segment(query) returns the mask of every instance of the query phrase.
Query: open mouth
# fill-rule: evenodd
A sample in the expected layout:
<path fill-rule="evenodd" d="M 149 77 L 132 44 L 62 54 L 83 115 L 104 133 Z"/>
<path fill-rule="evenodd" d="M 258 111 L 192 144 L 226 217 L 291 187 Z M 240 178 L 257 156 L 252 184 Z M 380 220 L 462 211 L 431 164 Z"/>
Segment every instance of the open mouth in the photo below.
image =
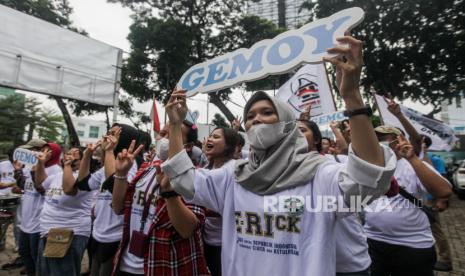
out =
<path fill-rule="evenodd" d="M 214 147 L 213 143 L 207 143 L 206 145 L 206 149 L 209 150 L 214 148 Z"/>

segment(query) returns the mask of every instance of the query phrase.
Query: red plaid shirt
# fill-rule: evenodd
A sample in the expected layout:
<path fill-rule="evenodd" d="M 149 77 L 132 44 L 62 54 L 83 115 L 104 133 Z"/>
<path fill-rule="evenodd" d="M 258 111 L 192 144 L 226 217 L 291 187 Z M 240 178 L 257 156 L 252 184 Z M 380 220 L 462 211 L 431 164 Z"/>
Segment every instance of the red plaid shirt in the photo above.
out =
<path fill-rule="evenodd" d="M 164 275 L 166 276 L 210 275 L 204 256 L 204 251 L 200 225 L 204 225 L 205 215 L 204 208 L 194 205 L 185 204 L 196 216 L 200 222 L 198 227 L 190 238 L 185 239 L 180 236 L 172 225 L 169 218 L 165 200 L 159 198 L 156 202 L 155 216 L 149 231 L 149 246 L 144 258 L 144 275 L 148 275 L 159 276 Z M 123 236 L 118 250 L 115 256 L 112 276 L 119 270 L 122 255 L 124 251 L 129 244 L 130 234 L 130 221 L 132 201 L 136 185 L 142 174 L 149 166 L 149 164 L 143 164 L 136 175 L 133 181 L 129 184 L 125 197 Z"/>

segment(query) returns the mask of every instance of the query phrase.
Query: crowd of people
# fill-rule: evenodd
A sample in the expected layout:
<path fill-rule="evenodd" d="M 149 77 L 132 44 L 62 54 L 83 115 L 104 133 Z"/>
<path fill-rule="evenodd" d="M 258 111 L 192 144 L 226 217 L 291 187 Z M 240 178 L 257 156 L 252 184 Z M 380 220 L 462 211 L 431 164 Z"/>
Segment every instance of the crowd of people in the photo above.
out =
<path fill-rule="evenodd" d="M 433 275 L 433 269 L 451 270 L 450 248 L 439 224 L 438 213 L 446 209 L 452 186 L 434 167 L 427 153 L 428 137 L 421 137 L 403 115 L 394 101 L 389 101 L 389 109 L 402 123 L 409 137 L 398 128 L 384 125 L 375 128 L 370 121 L 371 109 L 364 104 L 358 88 L 362 65 L 362 43 L 349 35 L 337 40 L 350 46 L 329 48 L 327 53 L 343 55 L 344 59 L 326 58 L 338 71 L 338 87 L 345 105 L 347 120 L 330 124 L 334 137 L 323 137 L 318 126 L 305 111 L 297 121 L 288 104 L 261 92 L 255 92 L 244 107 L 244 124 L 234 121 L 231 128 L 217 127 L 203 142 L 199 142 L 196 123 L 187 119 L 186 90 L 174 90 L 165 108 L 169 121 L 157 135 L 153 144 L 148 134 L 126 124 L 116 124 L 96 143 L 83 148 L 70 148 L 63 154 L 59 145 L 35 138 L 21 147 L 37 152 L 38 165 L 29 170 L 15 160 L 11 164 L 13 192 L 22 193 L 18 239 L 19 252 L 27 275 L 49 276 L 80 275 L 81 263 L 87 249 L 91 276 L 176 275 L 375 275 Z M 328 208 L 330 199 L 337 208 Z M 360 201 L 367 205 L 358 208 Z"/>

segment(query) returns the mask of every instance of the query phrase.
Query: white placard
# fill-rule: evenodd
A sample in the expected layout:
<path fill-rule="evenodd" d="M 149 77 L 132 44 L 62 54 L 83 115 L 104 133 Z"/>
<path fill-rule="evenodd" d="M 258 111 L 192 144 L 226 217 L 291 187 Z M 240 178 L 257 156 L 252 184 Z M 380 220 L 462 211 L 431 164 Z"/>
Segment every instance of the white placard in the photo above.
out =
<path fill-rule="evenodd" d="M 321 63 L 323 57 L 330 57 L 326 50 L 337 45 L 336 38 L 344 36 L 344 32 L 351 29 L 360 23 L 364 17 L 364 11 L 357 7 L 341 10 L 331 16 L 307 24 L 298 29 L 285 32 L 272 39 L 261 40 L 248 49 L 242 48 L 191 67 L 183 74 L 177 86 L 188 91 L 187 96 L 193 96 L 198 93 L 204 93 L 213 92 L 245 82 L 260 79 L 272 74 L 279 74 L 290 71 L 303 63 Z"/>

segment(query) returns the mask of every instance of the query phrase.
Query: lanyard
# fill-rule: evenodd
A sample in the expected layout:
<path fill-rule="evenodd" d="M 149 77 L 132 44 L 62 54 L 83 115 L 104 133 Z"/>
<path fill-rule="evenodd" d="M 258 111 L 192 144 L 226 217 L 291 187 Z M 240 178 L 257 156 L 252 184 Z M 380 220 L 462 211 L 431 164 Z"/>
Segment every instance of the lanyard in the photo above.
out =
<path fill-rule="evenodd" d="M 143 211 L 140 223 L 141 223 L 140 230 L 140 232 L 143 232 L 148 214 L 149 212 L 151 201 L 152 201 L 154 192 L 158 189 L 159 184 L 155 182 L 155 185 L 151 191 L 149 195 L 147 195 L 152 184 L 156 176 L 157 172 L 155 171 L 153 175 L 147 185 L 144 196 L 144 202 L 145 202 Z M 147 173 L 148 174 L 154 170 L 150 169 Z"/>

